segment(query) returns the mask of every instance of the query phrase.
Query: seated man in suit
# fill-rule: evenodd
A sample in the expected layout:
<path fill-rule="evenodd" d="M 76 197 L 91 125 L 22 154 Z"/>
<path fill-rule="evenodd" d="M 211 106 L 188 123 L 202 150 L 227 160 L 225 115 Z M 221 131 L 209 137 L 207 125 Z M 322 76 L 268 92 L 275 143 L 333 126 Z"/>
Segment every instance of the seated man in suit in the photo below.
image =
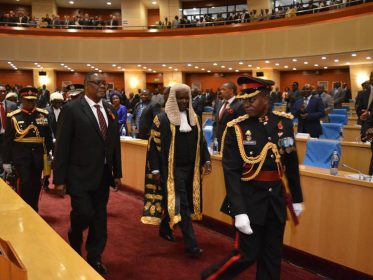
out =
<path fill-rule="evenodd" d="M 134 113 L 133 118 L 135 121 L 136 128 L 138 131 L 138 138 L 148 140 L 150 135 L 150 131 L 154 118 L 157 114 L 161 112 L 161 106 L 159 103 L 152 101 L 152 96 L 149 90 L 143 90 L 140 95 L 141 102 L 138 103 L 134 109 Z"/>
<path fill-rule="evenodd" d="M 245 114 L 244 110 L 242 106 L 242 102 L 236 99 L 237 91 L 237 86 L 233 82 L 229 82 L 222 85 L 221 90 L 221 95 L 223 99 L 223 102 L 220 102 L 217 108 L 215 115 L 214 134 L 218 141 L 218 150 L 220 151 L 221 146 L 221 142 L 222 136 L 228 122 L 240 116 Z"/>
<path fill-rule="evenodd" d="M 318 138 L 322 134 L 322 130 L 320 122 L 319 120 L 325 116 L 325 112 L 324 105 L 321 98 L 316 95 L 312 95 L 312 87 L 309 85 L 305 85 L 303 89 L 303 97 L 295 102 L 294 108 L 292 113 L 298 120 L 298 133 L 309 133 L 311 137 Z"/>

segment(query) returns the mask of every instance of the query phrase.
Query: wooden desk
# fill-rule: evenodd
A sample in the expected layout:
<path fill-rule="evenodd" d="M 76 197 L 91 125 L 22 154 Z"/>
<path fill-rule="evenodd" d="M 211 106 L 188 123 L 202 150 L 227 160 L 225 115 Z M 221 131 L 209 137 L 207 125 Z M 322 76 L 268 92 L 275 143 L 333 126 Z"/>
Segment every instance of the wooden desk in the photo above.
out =
<path fill-rule="evenodd" d="M 7 185 L 1 179 L 0 184 L 0 237 L 11 242 L 12 245 L 28 271 L 28 280 L 53 279 L 79 280 L 86 279 L 103 279 L 98 273 L 89 266 L 87 262 L 78 255 L 48 224 Z"/>
<path fill-rule="evenodd" d="M 357 116 L 349 116 L 348 119 L 348 125 L 355 125 L 357 124 L 357 120 L 358 120 Z"/>
<path fill-rule="evenodd" d="M 342 148 L 341 160 L 340 162 L 348 165 L 353 168 L 357 169 L 366 174 L 368 174 L 371 156 L 371 151 L 370 144 L 357 143 L 355 142 L 341 141 L 341 150 Z M 303 163 L 306 151 L 306 145 L 307 139 L 296 139 L 297 150 L 298 154 L 299 163 Z M 340 164 L 339 169 L 346 171 L 351 171 Z"/>
<path fill-rule="evenodd" d="M 329 170 L 301 166 L 301 177 L 306 209 L 301 218 L 301 224 L 295 228 L 289 223 L 287 227 L 284 240 L 285 244 L 309 253 L 335 262 L 348 267 L 373 275 L 373 268 L 370 257 L 373 250 L 373 223 L 369 222 L 373 212 L 373 183 L 349 179 L 345 177 L 348 173 L 341 171 L 339 176 L 332 176 L 328 174 Z M 231 219 L 219 211 L 222 202 L 225 195 L 224 179 L 220 156 L 212 156 L 212 174 L 203 178 L 203 207 L 205 215 L 231 225 Z M 146 142 L 138 142 L 123 140 L 122 145 L 123 177 L 126 184 L 135 190 L 143 192 Z M 134 172 L 136 168 L 132 165 L 138 166 L 138 170 Z M 133 181 L 134 185 L 128 184 Z"/>

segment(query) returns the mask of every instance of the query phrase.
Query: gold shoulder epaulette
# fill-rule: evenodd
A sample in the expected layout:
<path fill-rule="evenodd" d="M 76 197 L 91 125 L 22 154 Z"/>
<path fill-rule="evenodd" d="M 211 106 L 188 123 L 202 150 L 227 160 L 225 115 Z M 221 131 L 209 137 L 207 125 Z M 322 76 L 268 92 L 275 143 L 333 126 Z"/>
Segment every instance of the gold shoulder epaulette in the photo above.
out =
<path fill-rule="evenodd" d="M 287 118 L 292 120 L 293 118 L 294 120 L 294 116 L 290 113 L 283 112 L 277 111 L 272 111 L 273 114 L 279 116 Z"/>
<path fill-rule="evenodd" d="M 21 109 L 17 109 L 11 112 L 7 113 L 7 117 L 11 117 L 21 112 Z"/>
<path fill-rule="evenodd" d="M 158 129 L 160 126 L 160 122 L 158 116 L 155 116 L 153 122 L 156 126 Z"/>
<path fill-rule="evenodd" d="M 48 115 L 49 113 L 47 110 L 39 108 L 36 108 L 37 111 L 45 114 Z"/>
<path fill-rule="evenodd" d="M 227 123 L 227 127 L 231 127 L 249 118 L 249 115 L 247 114 L 244 115 L 239 117 Z"/>

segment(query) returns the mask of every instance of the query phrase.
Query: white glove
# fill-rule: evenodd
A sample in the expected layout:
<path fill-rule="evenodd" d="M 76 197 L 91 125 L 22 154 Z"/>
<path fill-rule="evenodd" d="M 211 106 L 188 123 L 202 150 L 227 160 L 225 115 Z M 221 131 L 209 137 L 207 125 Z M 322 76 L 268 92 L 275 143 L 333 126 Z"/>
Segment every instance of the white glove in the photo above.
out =
<path fill-rule="evenodd" d="M 235 216 L 235 227 L 241 232 L 245 234 L 249 235 L 253 233 L 252 229 L 250 225 L 250 221 L 248 215 L 246 214 L 240 214 Z"/>
<path fill-rule="evenodd" d="M 3 164 L 3 168 L 5 173 L 11 173 L 12 172 L 12 168 L 11 164 Z"/>
<path fill-rule="evenodd" d="M 304 209 L 303 208 L 303 204 L 301 203 L 293 203 L 293 208 L 296 215 L 298 217 L 300 216 Z"/>

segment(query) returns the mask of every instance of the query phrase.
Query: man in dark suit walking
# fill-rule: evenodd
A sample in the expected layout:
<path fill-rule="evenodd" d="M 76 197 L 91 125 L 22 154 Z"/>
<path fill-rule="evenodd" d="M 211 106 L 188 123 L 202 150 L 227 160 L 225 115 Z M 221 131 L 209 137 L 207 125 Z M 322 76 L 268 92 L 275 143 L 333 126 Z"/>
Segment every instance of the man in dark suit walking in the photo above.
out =
<path fill-rule="evenodd" d="M 119 187 L 121 183 L 121 159 L 119 130 L 116 112 L 114 108 L 106 102 L 101 99 L 105 97 L 107 85 L 103 75 L 99 73 L 90 73 L 85 76 L 84 91 L 85 95 L 68 103 L 64 106 L 58 121 L 58 132 L 54 155 L 54 183 L 57 190 L 67 190 L 71 198 L 71 204 L 72 210 L 70 214 L 71 225 L 68 235 L 69 241 L 74 250 L 81 254 L 81 248 L 84 230 L 89 228 L 86 244 L 88 263 L 97 271 L 102 274 L 106 274 L 107 270 L 101 261 L 101 256 L 104 250 L 107 238 L 107 204 L 109 196 L 109 186 Z"/>
<path fill-rule="evenodd" d="M 45 108 L 49 105 L 50 101 L 50 94 L 49 90 L 46 89 L 46 85 L 43 85 L 41 90 L 40 91 L 39 96 L 37 102 L 37 107 L 41 108 Z"/>
<path fill-rule="evenodd" d="M 228 122 L 240 116 L 245 114 L 242 104 L 243 103 L 236 98 L 237 92 L 237 88 L 235 84 L 231 82 L 229 82 L 222 85 L 221 90 L 221 95 L 223 99 L 223 103 L 221 101 L 217 107 L 217 110 L 215 114 L 215 122 L 214 126 L 215 132 L 214 134 L 218 141 L 218 150 L 220 151 L 221 146 L 221 142 L 222 136 Z"/>
<path fill-rule="evenodd" d="M 0 85 L 0 175 L 2 175 L 4 171 L 3 168 L 3 146 L 4 136 L 6 125 L 6 119 L 7 113 L 11 112 L 17 109 L 17 104 L 8 100 L 5 100 L 6 94 L 6 89 L 4 86 Z"/>
<path fill-rule="evenodd" d="M 148 140 L 149 136 L 150 136 L 150 132 L 154 117 L 161 112 L 161 106 L 159 103 L 152 101 L 152 97 L 151 93 L 147 90 L 143 90 L 140 95 L 141 102 L 136 105 L 134 109 L 133 119 L 135 120 L 136 129 L 138 130 L 138 138 Z"/>
<path fill-rule="evenodd" d="M 324 105 L 321 98 L 316 95 L 312 95 L 312 89 L 310 85 L 305 85 L 303 89 L 303 98 L 296 100 L 293 111 L 293 115 L 298 118 L 298 133 L 309 133 L 311 137 L 318 138 L 322 134 L 322 130 L 320 122 L 319 120 L 325 116 L 325 110 Z"/>

